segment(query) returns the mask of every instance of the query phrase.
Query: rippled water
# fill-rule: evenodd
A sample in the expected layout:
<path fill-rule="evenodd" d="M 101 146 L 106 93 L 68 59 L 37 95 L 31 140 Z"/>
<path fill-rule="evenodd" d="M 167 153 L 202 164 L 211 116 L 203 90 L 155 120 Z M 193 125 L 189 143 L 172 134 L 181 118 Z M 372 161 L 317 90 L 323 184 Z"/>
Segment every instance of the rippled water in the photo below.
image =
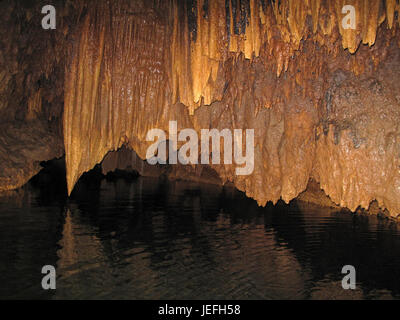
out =
<path fill-rule="evenodd" d="M 14 195 L 0 198 L 0 298 L 42 298 L 182 299 L 331 299 L 398 298 L 400 294 L 400 235 L 397 225 L 374 217 L 359 216 L 316 207 L 294 201 L 289 205 L 281 204 L 261 208 L 252 200 L 233 188 L 182 182 L 171 182 L 148 178 L 140 178 L 133 181 L 118 180 L 111 182 L 104 179 L 89 183 L 80 182 L 72 198 L 67 201 L 64 195 L 65 189 L 58 190 L 50 184 L 35 185 L 31 183 Z M 41 267 L 48 264 L 57 267 L 57 289 L 53 291 L 41 290 Z M 357 273 L 357 290 L 343 290 L 341 286 L 341 269 L 346 264 L 355 265 Z"/>

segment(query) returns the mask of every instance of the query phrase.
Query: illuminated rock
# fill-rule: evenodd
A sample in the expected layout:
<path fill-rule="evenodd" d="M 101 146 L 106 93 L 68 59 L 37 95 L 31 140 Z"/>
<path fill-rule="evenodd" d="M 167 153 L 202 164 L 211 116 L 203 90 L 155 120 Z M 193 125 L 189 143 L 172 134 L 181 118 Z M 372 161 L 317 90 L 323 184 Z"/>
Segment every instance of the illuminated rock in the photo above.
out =
<path fill-rule="evenodd" d="M 57 11 L 60 16 L 53 38 L 42 40 L 54 45 L 37 46 L 43 57 L 31 69 L 19 59 L 11 59 L 12 45 L 0 55 L 1 76 L 5 83 L 0 88 L 0 115 L 10 110 L 11 83 L 15 80 L 16 91 L 22 97 L 18 103 L 26 107 L 20 111 L 25 121 L 32 121 L 38 117 L 58 115 L 62 110 L 45 108 L 46 104 L 56 105 L 59 100 L 64 100 L 63 131 L 69 194 L 81 175 L 102 161 L 108 152 L 117 150 L 124 146 L 131 148 L 139 158 L 144 159 L 150 142 L 145 139 L 149 129 L 158 128 L 167 132 L 169 121 L 177 121 L 179 129 L 194 128 L 199 136 L 201 129 L 255 129 L 255 162 L 253 175 L 237 177 L 234 165 L 210 165 L 222 183 L 230 182 L 263 205 L 268 201 L 291 200 L 305 190 L 310 180 L 314 179 L 334 202 L 355 211 L 359 205 L 366 208 L 372 200 L 377 200 L 382 209 L 387 208 L 394 217 L 400 213 L 399 140 L 399 49 L 400 6 L 396 0 L 365 1 L 361 0 L 302 1 L 286 0 L 276 1 L 258 0 L 136 1 L 121 0 L 117 1 L 77 1 Z M 345 29 L 342 22 L 346 15 L 345 5 L 355 7 L 355 29 Z M 35 84 L 45 78 L 55 89 L 52 94 L 49 86 Z M 176 169 L 176 175 L 186 176 L 181 169 Z M 31 89 L 23 93 L 24 83 Z M 1 56 L 7 57 L 7 64 L 1 60 Z M 18 44 L 24 39 L 9 42 Z M 65 64 L 65 72 L 58 69 Z M 30 74 L 25 79 L 21 72 Z"/>

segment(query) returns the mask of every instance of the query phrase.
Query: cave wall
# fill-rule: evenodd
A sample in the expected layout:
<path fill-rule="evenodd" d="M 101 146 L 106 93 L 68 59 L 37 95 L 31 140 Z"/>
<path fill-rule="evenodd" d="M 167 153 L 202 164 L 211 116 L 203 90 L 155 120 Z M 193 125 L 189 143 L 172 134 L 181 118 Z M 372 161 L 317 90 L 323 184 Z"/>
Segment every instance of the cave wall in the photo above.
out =
<path fill-rule="evenodd" d="M 388 209 L 393 217 L 400 213 L 399 84 L 400 5 L 397 0 L 263 1 L 250 0 L 144 1 L 92 1 L 57 2 L 57 30 L 51 31 L 39 30 L 40 6 L 8 2 L 3 6 L 15 13 L 10 22 L 31 31 L 8 35 L 1 47 L 2 55 L 13 61 L 0 60 L 1 70 L 7 70 L 8 86 L 2 86 L 0 113 L 7 114 L 7 125 L 14 124 L 18 119 L 51 122 L 63 133 L 52 133 L 53 137 L 63 138 L 69 194 L 81 175 L 102 161 L 108 152 L 127 146 L 144 160 L 149 143 L 144 140 L 149 129 L 158 128 L 168 132 L 170 120 L 177 120 L 178 129 L 193 128 L 199 133 L 201 129 L 255 129 L 255 166 L 251 176 L 236 176 L 235 165 L 210 165 L 222 183 L 231 182 L 263 206 L 269 201 L 291 200 L 305 190 L 310 179 L 316 180 L 335 203 L 354 210 L 358 207 L 368 208 L 370 201 L 377 200 L 382 209 Z M 343 29 L 341 9 L 346 3 L 356 7 L 356 29 Z M 10 114 L 12 100 L 20 111 Z M 18 156 L 32 161 L 32 154 Z M 34 140 L 38 145 L 42 140 L 39 133 Z M 175 175 L 186 175 L 177 168 Z M 19 54 L 10 56 L 13 49 Z M 0 29 L 5 33 L 6 23 Z"/>
<path fill-rule="evenodd" d="M 65 59 L 65 47 L 70 22 L 76 20 L 72 2 L 68 1 L 56 1 L 56 6 L 61 8 L 58 13 L 58 29 L 51 32 L 43 30 L 41 24 L 42 17 L 41 9 L 44 4 L 37 1 L 4 0 L 0 2 L 0 191 L 14 189 L 23 185 L 33 176 L 41 170 L 40 162 L 64 155 L 64 147 L 62 133 L 62 126 Z"/>

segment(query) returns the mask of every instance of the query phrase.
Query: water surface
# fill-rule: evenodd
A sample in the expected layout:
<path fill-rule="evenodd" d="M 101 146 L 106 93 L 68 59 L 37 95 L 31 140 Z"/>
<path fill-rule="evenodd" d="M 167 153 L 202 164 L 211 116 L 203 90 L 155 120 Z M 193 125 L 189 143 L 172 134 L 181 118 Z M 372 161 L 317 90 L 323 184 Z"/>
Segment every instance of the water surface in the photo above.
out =
<path fill-rule="evenodd" d="M 80 181 L 71 199 L 66 200 L 64 187 L 58 188 L 50 183 L 31 183 L 10 196 L 0 196 L 0 298 L 45 299 L 296 299 L 365 299 L 396 298 L 400 297 L 400 234 L 397 225 L 375 217 L 359 216 L 293 201 L 288 205 L 280 203 L 262 208 L 234 188 L 184 182 L 173 182 L 151 178 L 140 178 L 128 181 L 120 179 L 111 182 L 104 179 L 87 182 Z M 41 289 L 42 265 L 55 265 L 57 272 L 57 289 L 52 291 Z M 341 284 L 342 277 L 341 270 L 344 265 L 355 265 L 357 273 L 357 290 L 343 290 Z"/>

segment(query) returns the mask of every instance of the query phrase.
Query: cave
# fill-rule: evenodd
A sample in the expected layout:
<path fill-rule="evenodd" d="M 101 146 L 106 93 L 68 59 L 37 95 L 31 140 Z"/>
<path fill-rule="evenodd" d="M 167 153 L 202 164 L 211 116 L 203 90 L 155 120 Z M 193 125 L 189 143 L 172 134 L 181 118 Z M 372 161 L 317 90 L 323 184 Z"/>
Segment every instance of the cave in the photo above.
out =
<path fill-rule="evenodd" d="M 185 0 L 76 0 L 54 1 L 48 4 L 37 1 L 0 1 L 0 239 L 5 249 L 0 249 L 0 273 L 6 272 L 21 257 L 25 281 L 40 282 L 43 275 L 35 271 L 39 265 L 57 265 L 64 279 L 56 291 L 34 289 L 15 279 L 3 280 L 7 284 L 0 292 L 1 298 L 26 297 L 54 298 L 125 297 L 110 277 L 104 280 L 105 291 L 81 281 L 85 277 L 114 271 L 101 259 L 121 259 L 119 252 L 129 255 L 131 264 L 143 264 L 143 271 L 135 270 L 135 274 L 154 289 L 160 286 L 151 274 L 169 259 L 204 264 L 206 269 L 213 263 L 229 273 L 229 262 L 202 255 L 194 249 L 218 252 L 219 232 L 223 229 L 231 252 L 226 258 L 239 273 L 244 268 L 234 243 L 245 247 L 266 264 L 266 270 L 252 269 L 258 276 L 253 287 L 231 287 L 223 281 L 232 279 L 210 271 L 210 278 L 220 290 L 204 287 L 201 295 L 195 288 L 204 286 L 199 279 L 181 275 L 194 271 L 183 264 L 165 273 L 163 281 L 177 281 L 172 290 L 153 291 L 140 282 L 143 291 L 124 288 L 130 298 L 220 298 L 355 298 L 400 297 L 398 217 L 400 208 L 400 0 Z M 307 269 L 317 286 L 316 290 L 305 290 L 307 280 L 288 270 L 289 285 L 304 288 L 294 292 L 278 279 L 266 281 L 275 270 L 287 266 Z M 354 290 L 344 290 L 339 281 L 343 265 L 355 265 L 362 284 Z M 166 239 L 173 243 L 187 240 L 197 255 L 170 253 L 168 247 L 157 243 Z M 273 254 L 274 263 L 267 261 L 268 254 L 255 250 L 262 244 L 283 248 L 285 255 Z M 15 228 L 25 235 L 18 246 L 10 243 Z M 376 271 L 376 263 L 387 265 L 386 277 Z M 35 248 L 32 243 L 38 243 L 43 253 L 34 255 Z M 140 250 L 146 251 L 147 259 L 138 261 Z M 254 226 L 263 225 L 265 239 L 260 240 L 262 232 Z M 310 249 L 308 245 L 314 236 L 318 244 Z M 46 231 L 44 240 L 35 234 Z M 247 236 L 241 231 L 251 229 Z"/>

